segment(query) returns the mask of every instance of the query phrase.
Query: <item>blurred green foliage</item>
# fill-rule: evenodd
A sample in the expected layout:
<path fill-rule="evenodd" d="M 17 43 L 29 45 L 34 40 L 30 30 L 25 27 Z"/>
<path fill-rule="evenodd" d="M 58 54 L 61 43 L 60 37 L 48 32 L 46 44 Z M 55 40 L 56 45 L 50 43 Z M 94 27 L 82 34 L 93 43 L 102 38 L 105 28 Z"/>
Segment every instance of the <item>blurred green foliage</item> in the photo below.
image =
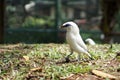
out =
<path fill-rule="evenodd" d="M 20 28 L 18 27 L 25 28 L 37 28 L 44 29 L 48 28 L 46 29 L 53 28 L 54 28 L 55 25 L 54 20 L 52 20 L 48 18 L 47 19 L 41 18 L 37 18 L 30 16 L 25 18 L 24 23 L 23 21 L 23 24 L 21 20 L 23 19 L 18 16 L 14 17 L 14 16 L 8 19 L 8 24 L 10 28 Z M 22 24 L 23 25 L 20 24 L 21 22 Z"/>
<path fill-rule="evenodd" d="M 27 17 L 25 20 L 25 21 L 22 26 L 25 27 L 36 27 L 43 26 L 45 24 L 45 20 L 43 19 L 36 19 L 32 17 Z"/>
<path fill-rule="evenodd" d="M 7 26 L 9 26 L 9 28 L 19 28 L 20 27 L 22 22 L 22 18 L 19 16 L 11 16 L 7 21 L 7 23 L 8 21 Z"/>
<path fill-rule="evenodd" d="M 48 19 L 41 18 L 37 18 L 30 16 L 26 18 L 24 24 L 23 22 L 22 27 L 27 28 L 43 28 L 41 29 L 50 28 L 54 28 L 54 21 L 50 20 L 52 19 L 46 18 Z"/>

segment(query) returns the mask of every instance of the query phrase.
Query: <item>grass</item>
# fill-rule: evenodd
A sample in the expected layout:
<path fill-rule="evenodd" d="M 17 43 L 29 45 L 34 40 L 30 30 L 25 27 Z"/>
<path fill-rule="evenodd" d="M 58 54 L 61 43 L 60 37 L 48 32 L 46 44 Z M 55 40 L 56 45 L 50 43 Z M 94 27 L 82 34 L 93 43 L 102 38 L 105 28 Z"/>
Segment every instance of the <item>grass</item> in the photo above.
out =
<path fill-rule="evenodd" d="M 116 56 L 116 52 L 120 52 L 119 51 L 120 44 L 113 44 L 113 48 L 111 49 L 109 49 L 110 45 L 108 44 L 98 44 L 94 46 L 88 45 L 87 45 L 89 50 L 91 54 L 95 59 L 96 60 L 88 61 L 73 62 L 67 63 L 62 63 L 63 60 L 64 62 L 64 57 L 69 54 L 69 46 L 66 44 L 52 44 L 54 43 L 46 44 L 24 44 L 20 43 L 18 44 L 12 44 L 0 45 L 0 79 L 7 80 L 60 80 L 62 76 L 63 77 L 69 76 L 71 74 L 91 74 L 91 70 L 94 69 L 102 70 L 102 71 L 110 73 L 116 76 L 120 79 L 119 71 L 120 69 L 119 59 L 116 58 L 115 60 L 112 59 Z M 76 59 L 77 53 L 75 53 L 71 57 L 70 56 L 71 60 Z M 22 56 L 26 56 L 29 58 L 28 60 Z M 85 58 L 87 58 L 86 56 Z"/>

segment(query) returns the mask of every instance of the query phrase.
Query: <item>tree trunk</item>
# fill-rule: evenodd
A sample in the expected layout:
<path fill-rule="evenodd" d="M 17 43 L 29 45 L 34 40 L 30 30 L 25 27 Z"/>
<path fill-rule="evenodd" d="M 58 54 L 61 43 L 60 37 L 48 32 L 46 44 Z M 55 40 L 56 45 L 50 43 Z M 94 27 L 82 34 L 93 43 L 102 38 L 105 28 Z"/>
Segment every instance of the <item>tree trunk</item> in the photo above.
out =
<path fill-rule="evenodd" d="M 105 35 L 104 42 L 106 43 L 110 43 L 112 39 L 112 32 L 116 21 L 115 18 L 116 13 L 118 13 L 119 7 L 119 5 L 120 1 L 118 0 L 102 0 L 101 3 L 102 10 L 103 12 L 103 16 L 101 21 L 100 28 L 104 35 Z"/>
<path fill-rule="evenodd" d="M 1 0 L 0 3 L 0 43 L 1 45 L 4 41 L 4 0 Z"/>

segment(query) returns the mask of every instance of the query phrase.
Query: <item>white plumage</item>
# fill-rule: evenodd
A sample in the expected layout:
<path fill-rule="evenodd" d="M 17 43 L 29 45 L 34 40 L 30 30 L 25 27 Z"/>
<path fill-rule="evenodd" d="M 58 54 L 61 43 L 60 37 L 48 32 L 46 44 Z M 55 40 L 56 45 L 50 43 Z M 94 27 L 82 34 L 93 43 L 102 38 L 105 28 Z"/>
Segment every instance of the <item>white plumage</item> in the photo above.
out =
<path fill-rule="evenodd" d="M 67 33 L 66 31 L 66 38 L 67 42 L 70 46 L 71 52 L 71 54 L 66 57 L 66 61 L 70 60 L 69 59 L 69 57 L 73 52 L 74 51 L 78 53 L 78 54 L 79 55 L 82 53 L 83 53 L 87 54 L 91 59 L 91 56 L 88 52 L 87 46 L 86 46 L 79 33 L 79 29 L 76 23 L 75 23 L 71 21 L 69 22 L 67 22 L 62 25 L 61 28 L 66 29 Z M 78 56 L 78 58 L 80 57 Z"/>
<path fill-rule="evenodd" d="M 35 7 L 35 2 L 31 1 L 29 1 L 31 2 L 25 5 L 25 10 L 29 12 L 34 5 Z"/>

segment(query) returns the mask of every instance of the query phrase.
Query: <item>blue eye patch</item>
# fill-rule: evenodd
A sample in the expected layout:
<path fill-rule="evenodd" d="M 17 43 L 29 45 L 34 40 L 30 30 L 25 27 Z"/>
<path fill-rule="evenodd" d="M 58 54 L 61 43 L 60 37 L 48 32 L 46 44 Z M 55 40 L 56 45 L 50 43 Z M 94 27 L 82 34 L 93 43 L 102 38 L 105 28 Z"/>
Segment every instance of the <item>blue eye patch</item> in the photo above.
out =
<path fill-rule="evenodd" d="M 69 24 L 65 24 L 65 25 L 62 26 L 64 27 L 72 26 Z"/>

